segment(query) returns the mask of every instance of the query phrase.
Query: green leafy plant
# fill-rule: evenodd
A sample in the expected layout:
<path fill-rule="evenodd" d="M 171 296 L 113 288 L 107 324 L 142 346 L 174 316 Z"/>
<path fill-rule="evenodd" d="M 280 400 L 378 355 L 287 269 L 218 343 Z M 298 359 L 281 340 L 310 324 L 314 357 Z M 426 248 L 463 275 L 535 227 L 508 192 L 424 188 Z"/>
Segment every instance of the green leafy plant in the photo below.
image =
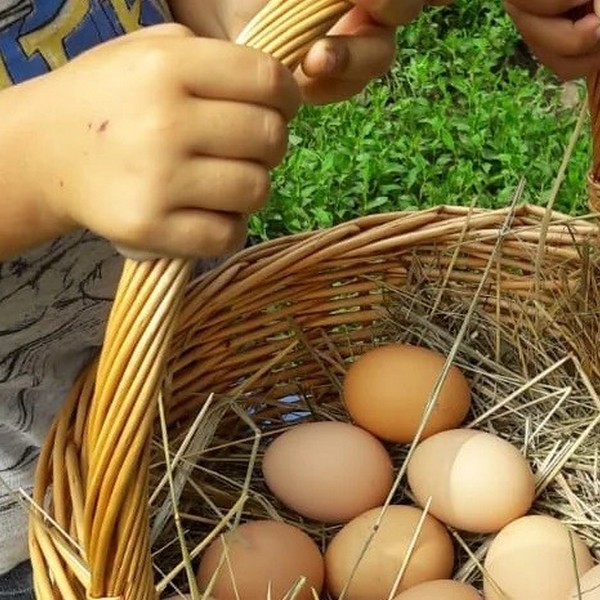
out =
<path fill-rule="evenodd" d="M 482 0 L 458 0 L 454 6 L 428 9 L 419 19 L 399 32 L 397 39 L 398 54 L 394 69 L 356 98 L 336 106 L 304 107 L 292 127 L 289 155 L 274 174 L 272 198 L 268 206 L 251 220 L 251 234 L 256 240 L 325 227 L 365 214 L 427 207 L 442 204 L 473 204 L 486 207 L 504 206 L 522 176 L 528 181 L 524 201 L 545 204 L 584 98 L 583 84 L 568 88 L 575 97 L 565 102 L 565 86 L 531 58 L 499 3 Z M 590 153 L 590 142 L 587 128 L 578 142 L 555 206 L 563 212 L 576 213 L 586 211 L 585 182 Z"/>

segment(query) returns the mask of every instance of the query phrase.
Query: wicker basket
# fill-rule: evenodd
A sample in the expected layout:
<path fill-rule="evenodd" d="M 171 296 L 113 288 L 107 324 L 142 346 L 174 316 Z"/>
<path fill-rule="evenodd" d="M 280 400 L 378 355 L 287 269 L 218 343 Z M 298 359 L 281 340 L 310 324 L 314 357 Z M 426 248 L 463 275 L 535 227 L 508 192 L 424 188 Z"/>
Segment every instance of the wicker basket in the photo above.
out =
<path fill-rule="evenodd" d="M 53 425 L 40 457 L 33 500 L 51 516 L 32 510 L 30 522 L 30 545 L 36 596 L 41 600 L 95 598 L 153 600 L 160 591 L 155 584 L 150 550 L 149 483 L 151 443 L 163 397 L 168 408 L 168 423 L 174 427 L 194 416 L 209 393 L 232 392 L 245 380 L 247 389 L 266 390 L 276 382 L 303 380 L 317 386 L 324 376 L 303 365 L 302 352 L 289 343 L 290 319 L 308 337 L 324 330 L 334 342 L 341 336 L 356 343 L 372 338 L 371 326 L 379 319 L 384 287 L 404 285 L 416 256 L 423 268 L 440 271 L 451 285 L 473 295 L 487 271 L 486 294 L 481 304 L 511 323 L 525 299 L 550 306 L 555 297 L 553 290 L 574 280 L 582 266 L 581 245 L 597 245 L 598 230 L 595 224 L 528 205 L 497 210 L 442 207 L 423 211 L 367 216 L 327 230 L 287 237 L 244 250 L 214 271 L 190 283 L 191 264 L 184 260 L 126 261 L 99 359 L 82 374 Z M 297 62 L 310 42 L 327 30 L 332 21 L 348 9 L 348 3 L 329 0 L 302 0 L 291 29 L 286 17 L 291 2 L 279 0 L 253 22 L 240 40 L 274 53 L 290 66 Z M 286 368 L 255 377 L 258 366 L 287 351 Z M 588 83 L 594 120 L 599 86 L 595 78 Z M 596 176 L 591 173 L 590 190 L 593 202 Z M 308 28 L 302 29 L 308 15 L 317 15 Z M 76 549 L 66 539 L 66 534 L 77 541 Z"/>

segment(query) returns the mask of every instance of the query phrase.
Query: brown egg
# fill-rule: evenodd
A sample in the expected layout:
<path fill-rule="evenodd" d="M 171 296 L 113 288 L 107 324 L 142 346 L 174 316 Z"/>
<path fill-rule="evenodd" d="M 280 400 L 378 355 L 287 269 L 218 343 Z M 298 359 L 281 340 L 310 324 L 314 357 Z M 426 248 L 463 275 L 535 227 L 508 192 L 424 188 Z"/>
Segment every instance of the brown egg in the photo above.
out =
<path fill-rule="evenodd" d="M 426 582 L 413 587 L 397 596 L 394 600 L 482 600 L 481 595 L 470 585 L 463 583 L 450 580 L 436 580 Z"/>
<path fill-rule="evenodd" d="M 535 478 L 527 461 L 520 451 L 507 441 L 485 432 L 466 429 L 456 429 L 438 433 L 418 445 L 408 466 L 407 475 L 409 486 L 418 504 L 424 507 L 430 496 L 432 500 L 429 512 L 444 523 L 465 531 L 479 533 L 496 532 L 513 520 L 526 514 L 535 499 Z"/>
<path fill-rule="evenodd" d="M 365 353 L 349 366 L 344 379 L 343 390 L 345 404 L 354 422 L 384 440 L 401 443 L 410 443 L 414 438 L 424 415 L 424 410 L 447 359 L 442 355 L 422 347 L 395 344 L 379 347 Z M 469 411 L 471 399 L 469 385 L 463 374 L 456 366 L 452 366 L 443 385 L 435 407 L 424 430 L 421 440 L 441 431 L 459 426 Z"/>
<path fill-rule="evenodd" d="M 270 592 L 271 600 L 282 600 L 303 576 L 306 582 L 296 597 L 300 600 L 312 600 L 312 587 L 318 595 L 322 590 L 324 575 L 324 567 L 323 558 L 316 544 L 307 534 L 292 525 L 270 520 L 261 520 L 246 523 L 214 541 L 208 548 L 202 558 L 198 572 L 198 582 L 201 590 L 206 590 L 214 574 L 219 569 L 214 585 L 210 591 L 211 595 L 221 600 L 237 600 L 236 591 L 239 595 L 239 600 L 265 600 Z M 223 555 L 226 547 L 229 565 L 225 563 L 218 569 Z"/>
<path fill-rule="evenodd" d="M 347 521 L 371 508 L 382 505 L 391 489 L 394 477 L 392 462 L 386 450 L 379 440 L 364 430 L 346 423 L 336 422 L 317 422 L 302 424 L 292 428 L 276 439 L 266 451 L 262 465 L 263 475 L 270 490 L 287 506 L 303 516 L 328 523 L 338 523 Z"/>
<path fill-rule="evenodd" d="M 408 506 L 389 506 L 382 518 L 378 529 L 367 549 L 344 595 L 345 600 L 378 600 L 388 598 L 414 536 L 423 513 L 419 508 Z M 400 586 L 396 591 L 400 592 L 425 581 L 448 578 L 452 572 L 454 561 L 454 548 L 447 530 L 434 517 L 426 516 L 419 537 Z M 326 578 L 328 590 L 335 599 L 340 596 L 381 513 L 379 506 L 360 515 L 342 528 L 332 540 L 325 554 Z"/>
<path fill-rule="evenodd" d="M 579 537 L 560 521 L 549 516 L 531 515 L 515 520 L 499 532 L 492 542 L 485 557 L 484 566 L 487 573 L 484 584 L 484 593 L 486 600 L 503 600 L 507 597 L 513 600 L 565 600 L 569 592 L 576 583 L 577 572 L 580 576 L 592 567 L 593 561 L 588 549 Z"/>
<path fill-rule="evenodd" d="M 586 572 L 579 580 L 579 588 L 576 584 L 564 600 L 600 600 L 600 565 L 597 565 Z"/>

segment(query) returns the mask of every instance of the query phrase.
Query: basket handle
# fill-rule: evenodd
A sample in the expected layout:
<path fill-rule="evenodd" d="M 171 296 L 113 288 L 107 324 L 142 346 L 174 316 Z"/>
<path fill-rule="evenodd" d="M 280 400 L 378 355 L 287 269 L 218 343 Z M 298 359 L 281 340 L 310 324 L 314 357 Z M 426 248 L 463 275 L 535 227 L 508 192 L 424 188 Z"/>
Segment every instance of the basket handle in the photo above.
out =
<path fill-rule="evenodd" d="M 156 597 L 149 541 L 150 520 L 148 507 L 150 448 L 169 348 L 180 310 L 184 291 L 191 272 L 191 261 L 179 259 L 162 259 L 142 261 L 125 258 L 123 270 L 105 333 L 104 343 L 99 359 L 94 392 L 86 425 L 86 478 L 83 546 L 91 574 L 88 599 L 152 600 Z M 270 53 L 291 69 L 297 66 L 313 43 L 327 32 L 338 19 L 353 6 L 347 0 L 271 0 L 243 30 L 236 42 Z"/>
<path fill-rule="evenodd" d="M 588 201 L 591 212 L 600 214 L 600 72 L 596 72 L 588 76 L 587 80 L 588 104 L 590 115 L 592 139 L 592 161 L 590 170 L 588 174 Z"/>

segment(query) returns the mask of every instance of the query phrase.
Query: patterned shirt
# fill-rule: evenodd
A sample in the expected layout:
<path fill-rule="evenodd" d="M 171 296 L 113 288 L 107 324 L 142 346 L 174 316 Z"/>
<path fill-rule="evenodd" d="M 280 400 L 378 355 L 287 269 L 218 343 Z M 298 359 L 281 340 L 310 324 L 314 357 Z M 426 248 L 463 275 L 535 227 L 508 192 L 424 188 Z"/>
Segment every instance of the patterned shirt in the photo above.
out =
<path fill-rule="evenodd" d="M 123 261 L 110 244 L 88 232 L 78 232 L 51 242 L 0 264 L 0 575 L 28 558 L 27 537 L 27 516 L 10 491 L 22 488 L 30 494 L 39 450 L 49 426 L 73 383 L 75 376 L 99 349 L 112 298 L 120 275 Z M 86 49 L 127 32 L 169 20 L 168 10 L 161 0 L 0 0 L 0 89 L 45 73 L 59 67 Z"/>

